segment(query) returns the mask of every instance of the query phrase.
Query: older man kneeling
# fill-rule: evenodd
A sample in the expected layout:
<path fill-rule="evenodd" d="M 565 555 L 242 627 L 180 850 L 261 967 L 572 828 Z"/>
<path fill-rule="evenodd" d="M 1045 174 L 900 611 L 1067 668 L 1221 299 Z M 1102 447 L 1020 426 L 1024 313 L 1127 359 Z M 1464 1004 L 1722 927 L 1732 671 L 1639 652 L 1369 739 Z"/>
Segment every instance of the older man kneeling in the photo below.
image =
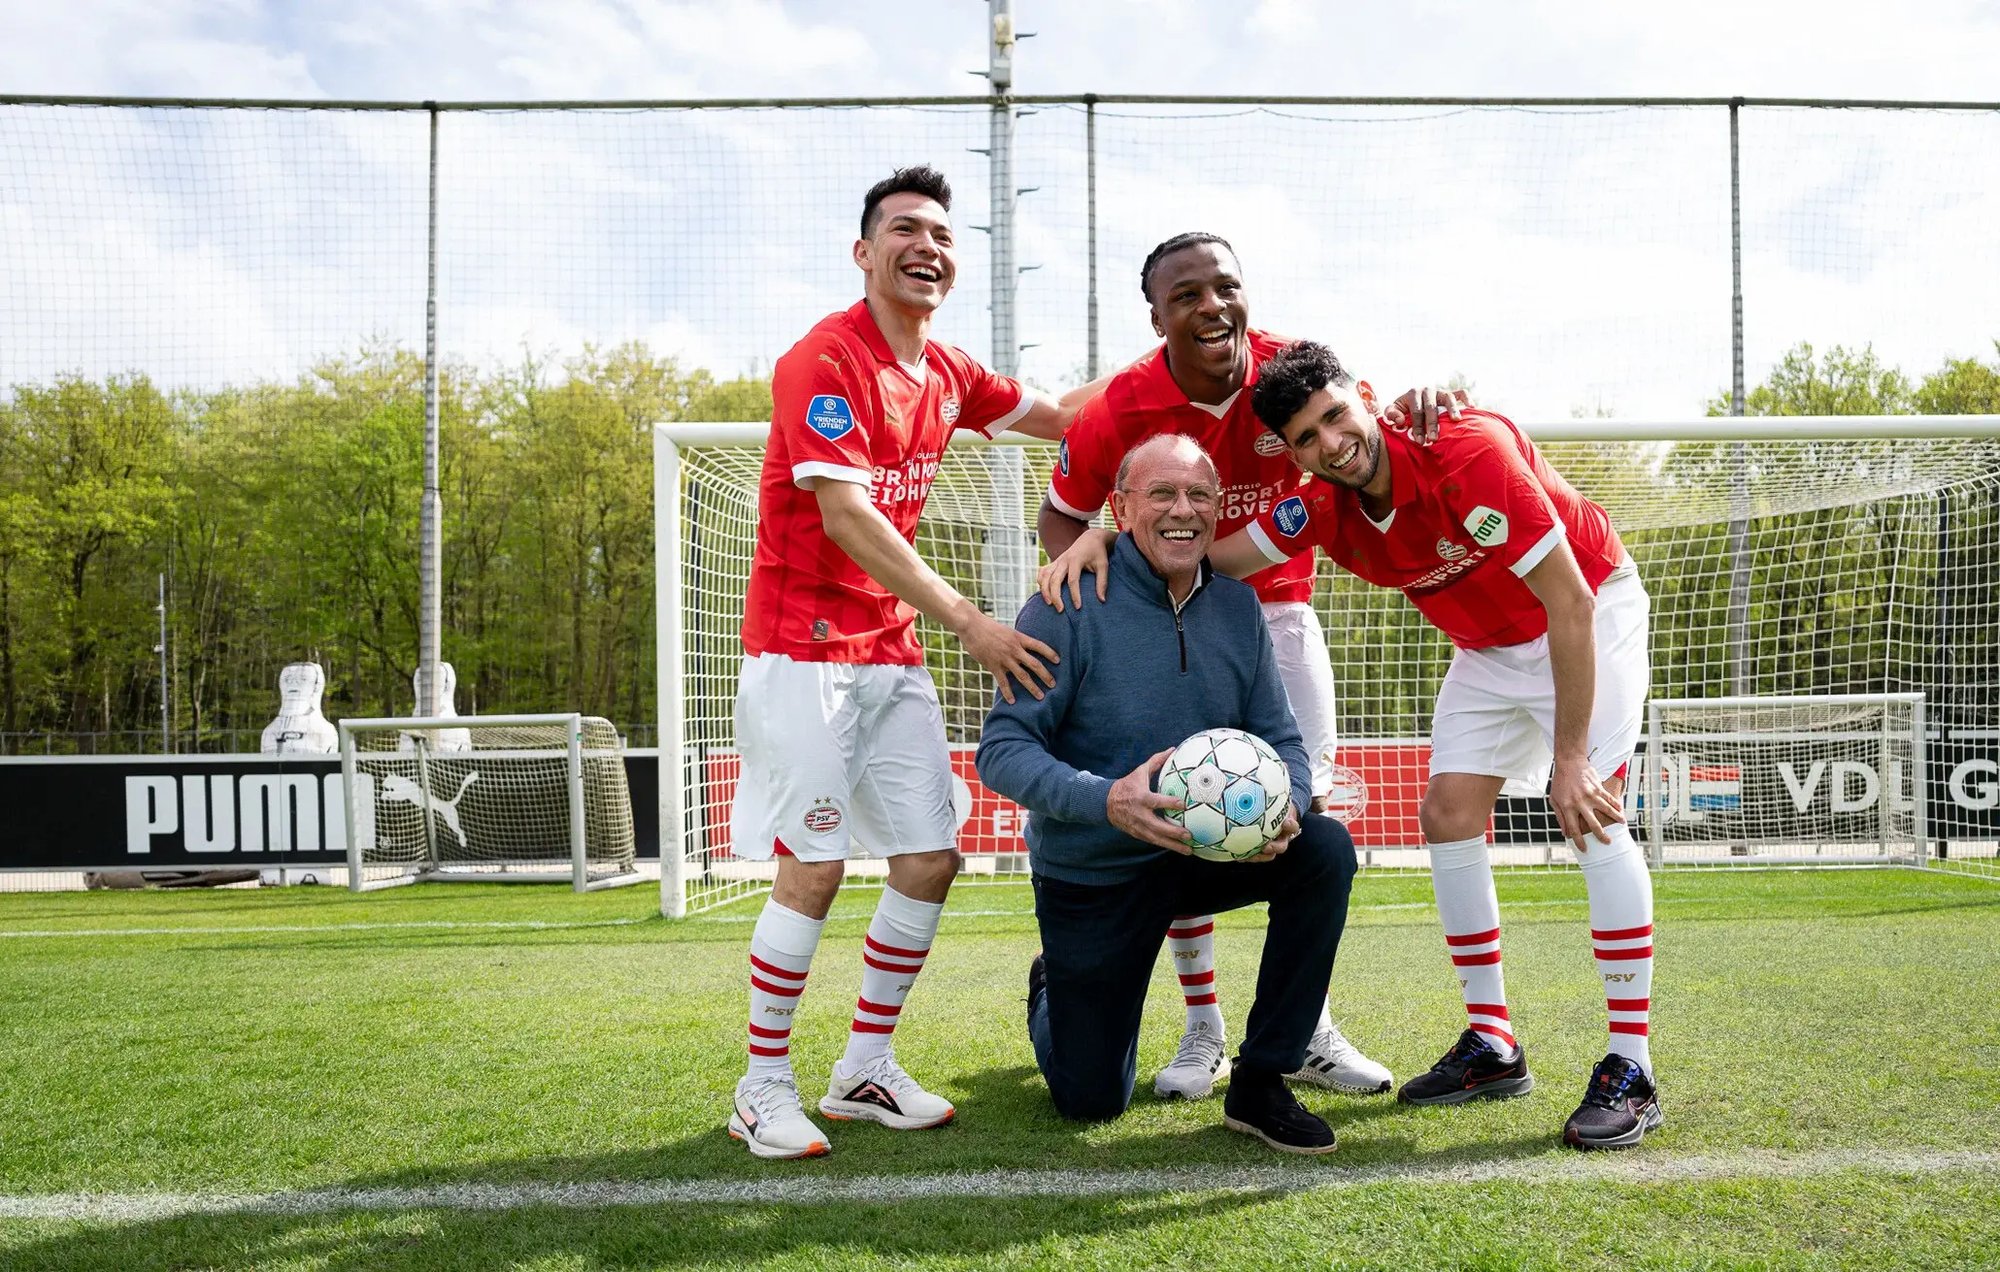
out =
<path fill-rule="evenodd" d="M 1224 1105 L 1225 1125 L 1287 1152 L 1325 1153 L 1337 1146 L 1332 1129 L 1294 1099 L 1282 1076 L 1299 1068 L 1316 1022 L 1344 924 L 1356 861 L 1351 839 L 1338 821 L 1309 812 L 1309 766 L 1254 591 L 1207 566 L 1219 494 L 1216 468 L 1198 444 L 1181 435 L 1144 441 L 1125 457 L 1112 499 L 1123 533 L 1110 553 L 1108 602 L 1056 611 L 1038 597 L 1028 601 L 1016 626 L 1058 651 L 1057 685 L 1042 697 L 995 702 L 984 727 L 976 764 L 986 786 L 1024 805 L 1042 947 L 1029 973 L 1028 1032 L 1055 1106 L 1066 1118 L 1099 1119 L 1120 1116 L 1132 1097 L 1143 1003 L 1158 951 L 1171 918 L 1268 902 L 1268 926 L 1256 995 Z M 1154 777 L 1175 744 L 1201 729 L 1241 728 L 1270 742 L 1290 769 L 1294 809 L 1286 835 L 1249 863 L 1218 863 L 1191 857 L 1185 834 L 1159 812 L 1179 805 L 1153 791 Z"/>

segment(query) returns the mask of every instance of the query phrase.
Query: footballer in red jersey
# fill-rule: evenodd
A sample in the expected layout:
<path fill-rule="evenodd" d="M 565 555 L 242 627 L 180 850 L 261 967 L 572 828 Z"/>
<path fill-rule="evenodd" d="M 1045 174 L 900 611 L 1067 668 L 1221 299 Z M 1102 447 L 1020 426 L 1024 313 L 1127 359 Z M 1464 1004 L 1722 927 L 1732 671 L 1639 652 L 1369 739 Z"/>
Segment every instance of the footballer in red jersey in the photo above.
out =
<path fill-rule="evenodd" d="M 1178 434 L 1196 439 L 1214 460 L 1220 481 L 1215 534 L 1227 537 L 1299 490 L 1305 479 L 1281 442 L 1259 423 L 1250 405 L 1260 365 L 1287 342 L 1249 326 L 1248 296 L 1234 249 L 1218 235 L 1190 231 L 1156 245 L 1142 266 L 1140 279 L 1159 346 L 1111 378 L 1103 393 L 1084 404 L 1063 440 L 1038 522 L 1042 542 L 1053 560 L 1072 545 L 1107 501 L 1123 458 L 1140 442 L 1155 435 Z M 1322 811 L 1333 786 L 1337 733 L 1334 682 L 1324 634 L 1310 603 L 1316 573 L 1309 552 L 1248 577 L 1259 596 L 1282 682 L 1301 731 L 1311 766 L 1313 811 Z M 1182 1045 L 1154 1082 L 1162 1097 L 1199 1098 L 1211 1093 L 1226 1051 L 1225 1024 L 1215 984 L 1212 916 L 1183 916 L 1170 925 L 1168 936 L 1186 1007 Z M 1358 1094 L 1388 1091 L 1393 1075 L 1349 1042 L 1324 1009 L 1297 1079 Z M 1458 407 L 1451 391 L 1413 390 L 1394 406 L 1422 440 L 1435 436 L 1439 414 Z M 1103 600 L 1106 572 L 1098 573 L 1099 600 Z M 1059 610 L 1064 602 L 1059 593 L 1048 598 Z"/>
<path fill-rule="evenodd" d="M 822 320 L 778 362 L 773 379 L 774 418 L 760 478 L 757 540 L 747 592 L 735 720 L 742 766 L 732 813 L 732 850 L 739 859 L 778 861 L 774 888 L 751 937 L 747 1073 L 737 1085 L 728 1130 L 759 1158 L 823 1156 L 830 1142 L 804 1111 L 788 1053 L 792 1024 L 821 930 L 855 841 L 888 860 L 888 881 L 865 937 L 861 983 L 846 1050 L 818 1107 L 829 1119 L 868 1119 L 900 1130 L 938 1126 L 955 1116 L 952 1103 L 924 1089 L 897 1064 L 890 1042 L 906 997 L 926 961 L 958 862 L 952 774 L 939 701 L 913 630 L 918 612 L 939 621 L 997 679 L 1003 697 L 1053 684 L 1054 651 L 985 614 L 928 566 L 912 547 L 916 526 L 953 430 L 1018 430 L 1052 440 L 1069 424 L 1073 409 L 988 370 L 959 350 L 930 339 L 930 320 L 956 281 L 949 185 L 935 169 L 902 169 L 867 192 L 852 255 L 865 280 L 863 300 Z"/>
<path fill-rule="evenodd" d="M 1563 1132 L 1564 1142 L 1580 1148 L 1629 1147 L 1662 1122 L 1648 1046 L 1653 940 L 1650 876 L 1622 818 L 1621 795 L 1649 680 L 1647 595 L 1603 508 L 1578 494 L 1509 420 L 1481 411 L 1447 423 L 1431 448 L 1412 447 L 1384 424 L 1371 386 L 1355 380 L 1325 346 L 1301 341 L 1264 363 L 1252 406 L 1311 482 L 1210 551 L 1216 569 L 1241 578 L 1318 546 L 1360 578 L 1400 590 L 1458 646 L 1434 709 L 1430 776 L 1420 813 L 1448 955 L 1460 983 L 1469 1025 L 1434 1067 L 1403 1085 L 1398 1098 L 1419 1105 L 1524 1095 L 1534 1085 L 1507 1006 L 1501 967 L 1499 913 L 1484 833 L 1502 788 L 1534 794 L 1547 787 L 1565 833 L 1575 844 L 1588 895 L 1593 965 L 1606 994 L 1610 1046 Z M 1094 535 L 1044 574 L 1044 594 L 1096 565 L 1104 536 Z"/>
<path fill-rule="evenodd" d="M 1420 813 L 1448 955 L 1461 984 L 1469 1025 L 1431 1070 L 1403 1085 L 1399 1098 L 1418 1105 L 1525 1094 L 1533 1082 L 1505 1000 L 1498 906 L 1484 836 L 1498 796 L 1511 783 L 1539 793 L 1544 781 L 1564 833 L 1574 844 L 1588 894 L 1592 965 L 1606 996 L 1610 1046 L 1563 1131 L 1563 1141 L 1578 1148 L 1629 1147 L 1663 1122 L 1648 1044 L 1654 940 L 1650 874 L 1623 820 L 1622 794 L 1649 683 L 1647 594 L 1604 509 L 1576 492 L 1510 420 L 1480 411 L 1447 426 L 1431 449 L 1411 447 L 1381 425 L 1375 395 L 1324 346 L 1302 341 L 1267 362 L 1252 405 L 1313 481 L 1308 492 L 1288 499 L 1213 554 L 1218 569 L 1239 574 L 1317 547 L 1367 581 L 1398 589 L 1457 646 L 1434 709 L 1430 776 Z"/>

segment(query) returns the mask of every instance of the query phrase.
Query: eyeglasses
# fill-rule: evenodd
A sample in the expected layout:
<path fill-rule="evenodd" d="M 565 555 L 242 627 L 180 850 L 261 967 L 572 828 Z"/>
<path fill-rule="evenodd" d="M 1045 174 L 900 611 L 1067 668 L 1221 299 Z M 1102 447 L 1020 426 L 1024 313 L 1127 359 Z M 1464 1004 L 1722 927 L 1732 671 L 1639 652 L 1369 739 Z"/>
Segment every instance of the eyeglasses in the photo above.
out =
<path fill-rule="evenodd" d="M 1218 492 L 1213 488 L 1205 486 L 1196 486 L 1181 488 L 1163 484 L 1150 487 L 1142 495 L 1151 507 L 1163 511 L 1172 509 L 1181 498 L 1185 497 L 1189 505 L 1200 511 L 1213 510 L 1218 500 Z"/>

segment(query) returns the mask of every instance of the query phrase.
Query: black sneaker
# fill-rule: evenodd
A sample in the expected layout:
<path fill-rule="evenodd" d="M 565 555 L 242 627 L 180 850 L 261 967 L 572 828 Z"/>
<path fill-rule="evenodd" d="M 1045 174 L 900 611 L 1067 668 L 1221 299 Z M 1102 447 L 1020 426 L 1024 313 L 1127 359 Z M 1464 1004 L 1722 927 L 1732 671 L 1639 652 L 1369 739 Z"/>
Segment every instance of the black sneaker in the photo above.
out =
<path fill-rule="evenodd" d="M 1517 1045 L 1511 1056 L 1503 1055 L 1482 1033 L 1468 1028 L 1432 1068 L 1406 1082 L 1398 1092 L 1398 1102 L 1416 1105 L 1448 1105 L 1481 1098 L 1494 1099 L 1515 1097 L 1528 1093 L 1535 1083 L 1526 1063 L 1525 1048 Z"/>
<path fill-rule="evenodd" d="M 1303 1107 L 1283 1081 L 1282 1075 L 1245 1066 L 1238 1057 L 1224 1101 L 1224 1125 L 1228 1129 L 1256 1137 L 1280 1152 L 1315 1155 L 1331 1153 L 1338 1147 L 1335 1134 L 1325 1121 Z"/>
<path fill-rule="evenodd" d="M 1639 1143 L 1646 1132 L 1657 1128 L 1665 1122 L 1654 1085 L 1637 1063 L 1615 1053 L 1606 1055 L 1594 1069 L 1582 1102 L 1565 1124 L 1562 1142 L 1577 1149 L 1606 1149 L 1630 1147 Z"/>
<path fill-rule="evenodd" d="M 1038 999 L 1046 996 L 1046 982 L 1047 978 L 1044 953 L 1038 952 L 1032 959 L 1028 973 L 1028 987 L 1027 1012 L 1031 1020 Z"/>

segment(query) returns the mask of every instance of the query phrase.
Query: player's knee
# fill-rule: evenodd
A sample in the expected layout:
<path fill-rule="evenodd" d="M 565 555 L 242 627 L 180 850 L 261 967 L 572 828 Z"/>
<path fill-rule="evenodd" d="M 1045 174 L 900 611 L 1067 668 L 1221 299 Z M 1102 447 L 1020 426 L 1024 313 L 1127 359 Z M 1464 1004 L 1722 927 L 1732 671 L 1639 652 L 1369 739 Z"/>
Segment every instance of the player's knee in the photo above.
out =
<path fill-rule="evenodd" d="M 1483 833 L 1486 817 L 1467 801 L 1456 796 L 1448 786 L 1433 781 L 1423 796 L 1419 810 L 1419 824 L 1425 839 L 1429 843 L 1451 842 Z"/>
<path fill-rule="evenodd" d="M 940 851 L 899 855 L 890 859 L 891 883 L 901 892 L 919 899 L 942 899 L 942 895 L 961 871 L 963 864 L 962 856 L 955 848 Z"/>
<path fill-rule="evenodd" d="M 773 890 L 773 900 L 787 908 L 812 918 L 825 918 L 843 880 L 845 863 L 841 861 L 806 862 L 791 858 L 782 858 Z"/>

